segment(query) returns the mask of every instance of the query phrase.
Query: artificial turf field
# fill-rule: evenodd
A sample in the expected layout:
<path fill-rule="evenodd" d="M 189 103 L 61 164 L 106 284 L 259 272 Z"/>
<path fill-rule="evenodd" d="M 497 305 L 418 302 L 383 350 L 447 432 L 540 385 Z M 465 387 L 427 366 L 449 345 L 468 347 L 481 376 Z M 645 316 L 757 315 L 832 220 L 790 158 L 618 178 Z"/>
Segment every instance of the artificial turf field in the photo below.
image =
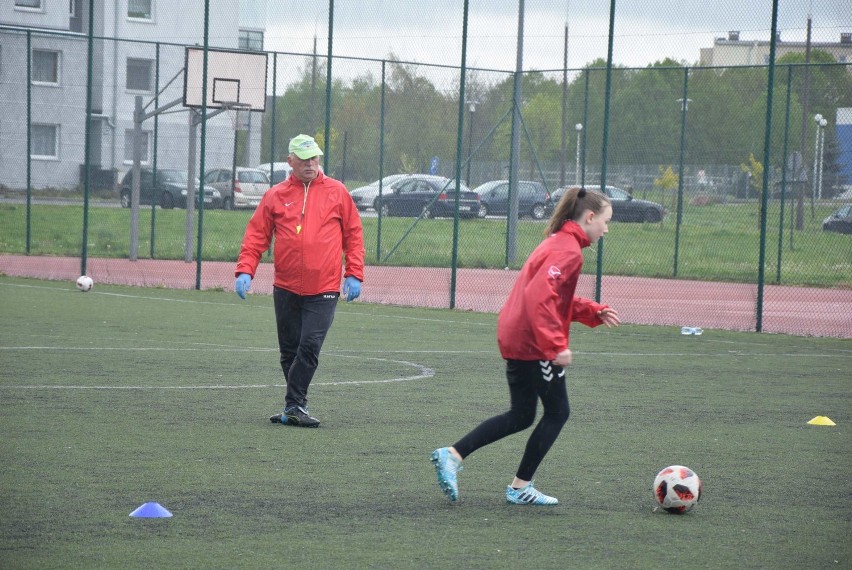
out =
<path fill-rule="evenodd" d="M 573 415 L 535 477 L 538 488 L 561 499 L 556 508 L 506 505 L 503 492 L 516 469 L 528 430 L 471 454 L 459 478 L 461 502 L 452 506 L 440 492 L 428 456 L 435 447 L 449 445 L 482 420 L 507 408 L 508 392 L 495 338 L 496 315 L 341 302 L 311 389 L 310 409 L 324 424 L 312 430 L 270 424 L 268 416 L 280 409 L 284 388 L 278 362 L 271 296 L 252 296 L 241 302 L 234 293 L 99 286 L 84 295 L 70 283 L 0 277 L 0 490 L 0 568 L 664 568 L 852 568 L 852 385 L 850 340 L 706 330 L 701 337 L 681 337 L 678 328 L 625 325 L 617 329 L 573 327 L 574 364 L 567 371 Z M 650 487 L 658 469 L 674 463 L 691 466 L 704 481 L 704 495 L 694 511 L 680 517 L 656 510 Z M 172 518 L 133 518 L 128 513 L 154 500 L 174 514 Z M 831 417 L 836 427 L 807 425 L 817 415 Z"/>

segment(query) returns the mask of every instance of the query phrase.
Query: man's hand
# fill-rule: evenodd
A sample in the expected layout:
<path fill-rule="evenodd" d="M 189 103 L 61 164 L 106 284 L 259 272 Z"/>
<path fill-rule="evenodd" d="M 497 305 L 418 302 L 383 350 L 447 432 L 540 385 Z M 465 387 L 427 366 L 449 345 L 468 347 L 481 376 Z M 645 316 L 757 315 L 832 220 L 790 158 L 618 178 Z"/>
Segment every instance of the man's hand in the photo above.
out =
<path fill-rule="evenodd" d="M 235 284 L 235 291 L 241 299 L 245 299 L 246 295 L 250 288 L 252 279 L 251 276 L 245 273 L 241 273 L 236 279 Z"/>
<path fill-rule="evenodd" d="M 357 278 L 350 276 L 345 279 L 343 289 L 343 294 L 346 298 L 346 301 L 349 302 L 354 300 L 360 296 L 361 287 L 361 283 Z"/>

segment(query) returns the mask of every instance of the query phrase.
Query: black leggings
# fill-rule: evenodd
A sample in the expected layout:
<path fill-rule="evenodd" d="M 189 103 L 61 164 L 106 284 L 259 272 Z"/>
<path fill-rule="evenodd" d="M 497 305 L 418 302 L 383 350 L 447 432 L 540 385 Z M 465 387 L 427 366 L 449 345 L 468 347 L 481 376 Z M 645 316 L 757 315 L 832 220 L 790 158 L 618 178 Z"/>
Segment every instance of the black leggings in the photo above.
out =
<path fill-rule="evenodd" d="M 530 481 L 569 417 L 570 411 L 564 369 L 548 361 L 532 361 L 506 360 L 506 371 L 511 401 L 509 411 L 486 420 L 453 445 L 463 459 L 478 449 L 531 426 L 535 420 L 537 400 L 541 398 L 544 414 L 528 439 L 516 476 L 521 480 Z"/>

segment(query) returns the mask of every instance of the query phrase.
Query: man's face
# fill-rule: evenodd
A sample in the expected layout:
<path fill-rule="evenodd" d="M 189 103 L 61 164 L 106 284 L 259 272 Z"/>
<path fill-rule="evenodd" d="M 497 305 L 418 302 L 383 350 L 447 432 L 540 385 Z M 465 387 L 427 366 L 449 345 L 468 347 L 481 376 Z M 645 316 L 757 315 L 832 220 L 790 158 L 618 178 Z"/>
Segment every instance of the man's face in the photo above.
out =
<path fill-rule="evenodd" d="M 288 157 L 288 162 L 291 167 L 296 178 L 304 183 L 308 183 L 312 181 L 317 177 L 319 170 L 319 156 L 308 159 L 302 159 L 294 154 L 290 154 Z"/>

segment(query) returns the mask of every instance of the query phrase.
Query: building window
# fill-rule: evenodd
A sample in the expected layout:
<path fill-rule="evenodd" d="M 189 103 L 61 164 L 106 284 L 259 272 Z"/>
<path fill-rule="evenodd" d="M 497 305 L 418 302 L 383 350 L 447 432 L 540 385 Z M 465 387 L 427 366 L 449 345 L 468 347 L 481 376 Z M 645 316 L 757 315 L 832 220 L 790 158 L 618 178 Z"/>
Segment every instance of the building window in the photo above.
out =
<path fill-rule="evenodd" d="M 32 51 L 32 79 L 33 83 L 58 85 L 60 76 L 59 71 L 59 52 L 34 49 Z"/>
<path fill-rule="evenodd" d="M 128 5 L 127 18 L 136 19 L 149 21 L 153 20 L 153 0 L 128 0 Z"/>
<path fill-rule="evenodd" d="M 238 48 L 244 50 L 263 51 L 263 43 L 264 35 L 262 31 L 244 30 L 239 30 L 239 41 Z"/>
<path fill-rule="evenodd" d="M 152 92 L 153 60 L 128 58 L 126 69 L 126 89 L 129 91 Z"/>
<path fill-rule="evenodd" d="M 125 129 L 124 146 L 124 162 L 127 163 L 132 164 L 133 160 L 133 149 L 134 129 Z M 147 164 L 149 161 L 149 155 L 150 131 L 146 131 L 142 130 L 141 160 L 140 158 L 142 164 Z"/>
<path fill-rule="evenodd" d="M 69 15 L 72 19 L 73 18 L 77 16 L 77 0 L 69 0 Z"/>
<path fill-rule="evenodd" d="M 45 159 L 58 159 L 58 125 L 33 124 L 31 127 L 31 157 Z"/>
<path fill-rule="evenodd" d="M 42 10 L 42 0 L 15 0 L 14 5 L 17 8 L 24 8 L 38 10 Z"/>

